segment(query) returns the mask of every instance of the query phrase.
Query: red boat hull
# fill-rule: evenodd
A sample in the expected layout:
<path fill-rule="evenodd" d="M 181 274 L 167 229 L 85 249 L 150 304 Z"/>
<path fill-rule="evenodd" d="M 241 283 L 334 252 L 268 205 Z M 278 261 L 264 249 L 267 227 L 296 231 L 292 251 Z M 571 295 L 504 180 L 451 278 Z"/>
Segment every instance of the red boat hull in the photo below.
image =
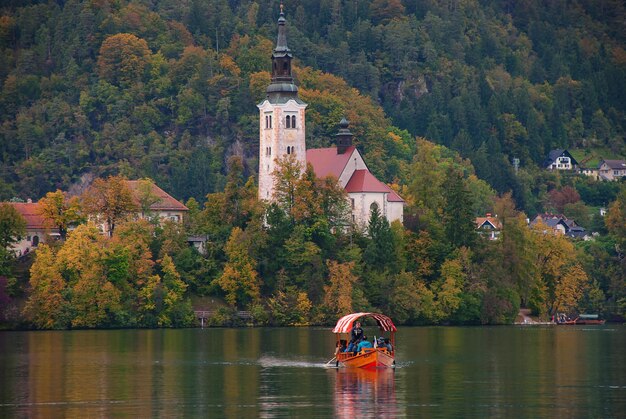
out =
<path fill-rule="evenodd" d="M 384 368 L 390 368 L 394 367 L 395 363 L 393 354 L 382 348 L 367 348 L 356 354 L 350 353 L 340 353 L 337 358 L 337 361 L 340 365 L 351 368 L 373 369 Z"/>

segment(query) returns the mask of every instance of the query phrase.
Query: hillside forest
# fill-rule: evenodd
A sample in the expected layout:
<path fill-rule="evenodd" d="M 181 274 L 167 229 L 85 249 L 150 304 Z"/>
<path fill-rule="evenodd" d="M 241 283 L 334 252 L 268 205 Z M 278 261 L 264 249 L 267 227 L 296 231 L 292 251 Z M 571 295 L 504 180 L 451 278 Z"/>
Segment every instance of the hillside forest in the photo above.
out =
<path fill-rule="evenodd" d="M 340 119 L 345 116 L 371 172 L 397 190 L 407 202 L 404 225 L 388 224 L 375 210 L 366 229 L 346 227 L 342 193 L 332 179 L 317 179 L 310 170 L 301 173 L 288 161 L 283 162 L 276 187 L 302 192 L 286 195 L 270 206 L 256 200 L 258 141 L 258 103 L 266 93 L 279 9 L 277 0 L 125 0 L 7 1 L 0 8 L 0 201 L 48 198 L 67 210 L 73 198 L 77 215 L 67 239 L 39 249 L 29 273 L 23 277 L 3 250 L 0 287 L 5 319 L 42 328 L 160 326 L 186 325 L 191 322 L 189 296 L 215 295 L 227 304 L 218 323 L 232 323 L 232 309 L 251 309 L 260 324 L 325 324 L 347 310 L 383 310 L 402 323 L 510 324 L 522 305 L 545 319 L 558 312 L 590 311 L 622 316 L 626 310 L 626 188 L 624 182 L 602 182 L 577 174 L 545 171 L 541 166 L 550 149 L 567 148 L 583 166 L 594 167 L 600 158 L 626 157 L 626 30 L 626 6 L 620 1 L 559 0 L 550 2 L 470 0 L 293 0 L 285 3 L 289 44 L 297 61 L 293 73 L 307 107 L 307 148 L 331 146 Z M 150 179 L 190 208 L 184 227 L 133 219 L 130 206 L 112 237 L 101 236 L 87 220 L 93 186 L 119 185 L 119 179 Z M 590 241 L 574 241 L 528 228 L 526 219 L 544 212 L 563 213 L 597 235 Z M 486 241 L 475 232 L 474 217 L 496 213 L 503 224 L 501 240 Z M 3 249 L 21 224 L 5 205 L 0 220 Z M 210 239 L 206 255 L 186 246 L 187 235 L 203 235 Z"/>

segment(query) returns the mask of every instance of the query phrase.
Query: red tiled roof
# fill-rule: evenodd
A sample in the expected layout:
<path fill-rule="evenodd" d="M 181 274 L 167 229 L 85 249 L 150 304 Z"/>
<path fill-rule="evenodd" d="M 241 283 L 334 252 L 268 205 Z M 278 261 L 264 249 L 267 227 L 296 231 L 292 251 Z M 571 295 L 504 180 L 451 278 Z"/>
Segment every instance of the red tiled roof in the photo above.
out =
<path fill-rule="evenodd" d="M 484 224 L 486 222 L 488 222 L 497 229 L 501 229 L 502 228 L 502 224 L 501 223 L 497 218 L 493 217 L 478 217 L 474 220 L 477 226 L 477 228 L 481 228 Z"/>
<path fill-rule="evenodd" d="M 367 170 L 356 170 L 348 182 L 345 188 L 346 192 L 350 193 L 359 192 L 375 192 L 384 193 L 389 192 L 390 188 L 386 185 L 379 181 Z"/>
<path fill-rule="evenodd" d="M 381 182 L 372 174 L 367 170 L 364 169 L 360 170 L 356 170 L 348 182 L 345 188 L 346 192 L 351 193 L 365 192 L 382 193 L 388 193 L 387 198 L 387 202 L 404 202 L 395 191 L 394 191 L 387 185 Z"/>
<path fill-rule="evenodd" d="M 355 148 L 354 146 L 349 146 L 343 154 L 337 154 L 337 148 L 335 147 L 328 148 L 310 149 L 306 151 L 306 155 L 307 163 L 309 163 L 313 166 L 316 176 L 321 179 L 329 175 L 332 175 L 338 179 L 346 166 Z"/>
<path fill-rule="evenodd" d="M 387 201 L 390 202 L 405 202 L 397 193 L 390 188 L 390 192 L 391 191 L 387 197 Z"/>
<path fill-rule="evenodd" d="M 151 193 L 160 199 L 158 201 L 150 206 L 151 210 L 167 210 L 184 211 L 188 211 L 188 208 L 180 202 L 167 193 L 159 187 L 156 184 L 152 183 L 152 189 Z M 136 200 L 137 198 L 137 193 L 140 181 L 134 180 L 133 181 L 129 180 L 127 183 L 129 188 L 133 194 Z"/>
<path fill-rule="evenodd" d="M 26 228 L 29 230 L 43 230 L 48 227 L 46 221 L 44 217 L 38 214 L 39 203 L 24 203 L 8 202 L 8 204 L 14 207 L 22 216 L 26 221 Z"/>

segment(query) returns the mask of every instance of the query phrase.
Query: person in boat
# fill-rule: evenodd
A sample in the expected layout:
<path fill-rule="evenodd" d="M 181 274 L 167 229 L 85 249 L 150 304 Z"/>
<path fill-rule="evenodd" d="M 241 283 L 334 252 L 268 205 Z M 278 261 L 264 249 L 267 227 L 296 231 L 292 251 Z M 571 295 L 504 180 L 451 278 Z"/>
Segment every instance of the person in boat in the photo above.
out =
<path fill-rule="evenodd" d="M 351 331 L 351 337 L 350 342 L 345 352 L 353 352 L 357 351 L 357 346 L 359 342 L 363 337 L 363 330 L 361 327 L 361 322 L 357 321 Z"/>
<path fill-rule="evenodd" d="M 339 340 L 336 345 L 335 356 L 336 356 L 341 352 L 346 352 L 347 348 L 346 349 L 347 343 L 347 341 L 343 339 Z"/>
<path fill-rule="evenodd" d="M 385 346 L 384 339 L 385 338 L 381 336 L 376 340 L 375 347 L 380 348 L 384 348 Z"/>
<path fill-rule="evenodd" d="M 363 338 L 359 343 L 357 346 L 357 352 L 361 352 L 363 349 L 367 348 L 371 348 L 373 347 L 372 343 L 368 340 L 366 336 L 363 336 Z"/>
<path fill-rule="evenodd" d="M 385 338 L 384 341 L 385 345 L 384 345 L 390 353 L 393 352 L 393 348 L 390 342 L 389 338 Z"/>

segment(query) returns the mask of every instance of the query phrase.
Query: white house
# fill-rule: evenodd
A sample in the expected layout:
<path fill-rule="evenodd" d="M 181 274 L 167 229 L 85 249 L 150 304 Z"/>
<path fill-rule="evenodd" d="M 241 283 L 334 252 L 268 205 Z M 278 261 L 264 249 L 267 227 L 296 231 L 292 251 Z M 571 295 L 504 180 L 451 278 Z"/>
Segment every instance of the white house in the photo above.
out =
<path fill-rule="evenodd" d="M 598 173 L 600 178 L 604 180 L 618 180 L 626 176 L 626 160 L 601 160 L 599 164 Z"/>
<path fill-rule="evenodd" d="M 575 170 L 578 166 L 578 162 L 574 158 L 567 150 L 563 149 L 557 149 L 549 152 L 549 153 L 544 162 L 543 167 L 549 170 Z"/>
<path fill-rule="evenodd" d="M 30 252 L 36 249 L 40 243 L 42 243 L 51 238 L 59 238 L 58 232 L 50 227 L 46 222 L 43 216 L 39 215 L 39 203 L 28 202 L 24 203 L 9 202 L 8 204 L 14 207 L 26 221 L 26 232 L 24 236 L 18 238 L 19 241 L 13 245 L 11 249 L 17 256 L 21 256 Z"/>

